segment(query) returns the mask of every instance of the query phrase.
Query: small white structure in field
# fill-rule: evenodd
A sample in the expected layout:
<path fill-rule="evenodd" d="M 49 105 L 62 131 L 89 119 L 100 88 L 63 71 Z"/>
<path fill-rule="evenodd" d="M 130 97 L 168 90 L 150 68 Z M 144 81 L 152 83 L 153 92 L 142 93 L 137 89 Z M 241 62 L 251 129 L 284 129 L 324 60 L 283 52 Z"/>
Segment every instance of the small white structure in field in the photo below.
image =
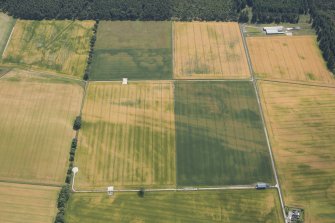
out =
<path fill-rule="evenodd" d="M 128 83 L 128 78 L 123 78 L 122 81 L 122 85 L 127 85 Z"/>
<path fill-rule="evenodd" d="M 263 29 L 266 33 L 268 35 L 280 34 L 284 34 L 285 33 L 284 31 L 284 27 L 282 26 L 275 26 L 273 27 L 264 27 Z"/>
<path fill-rule="evenodd" d="M 112 196 L 114 191 L 114 187 L 113 186 L 109 186 L 107 189 L 107 194 L 110 196 Z"/>
<path fill-rule="evenodd" d="M 79 170 L 78 167 L 73 167 L 72 170 L 72 171 L 75 175 Z"/>

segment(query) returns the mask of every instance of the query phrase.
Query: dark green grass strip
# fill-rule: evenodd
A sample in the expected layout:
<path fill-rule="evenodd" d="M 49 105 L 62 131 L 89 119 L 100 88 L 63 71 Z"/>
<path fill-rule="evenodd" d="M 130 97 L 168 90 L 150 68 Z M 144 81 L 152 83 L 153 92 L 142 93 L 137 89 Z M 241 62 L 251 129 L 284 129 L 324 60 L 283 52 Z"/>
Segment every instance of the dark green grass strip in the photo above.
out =
<path fill-rule="evenodd" d="M 175 88 L 176 139 L 177 157 L 177 186 L 189 186 L 198 185 L 203 186 L 251 184 L 261 181 L 270 183 L 274 183 L 272 172 L 271 164 L 264 132 L 254 90 L 251 82 L 177 82 Z"/>

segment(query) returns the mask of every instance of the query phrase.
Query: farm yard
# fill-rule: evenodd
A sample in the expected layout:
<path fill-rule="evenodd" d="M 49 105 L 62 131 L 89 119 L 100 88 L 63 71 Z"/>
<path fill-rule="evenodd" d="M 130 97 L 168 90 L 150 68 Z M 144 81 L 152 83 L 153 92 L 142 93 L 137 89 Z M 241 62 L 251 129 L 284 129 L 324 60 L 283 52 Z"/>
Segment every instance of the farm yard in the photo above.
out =
<path fill-rule="evenodd" d="M 72 129 L 72 123 L 76 115 L 79 113 L 83 92 L 82 82 L 38 73 L 18 70 L 14 69 L 0 79 L 0 105 L 1 109 L 0 118 L 0 181 L 11 181 L 27 183 L 50 184 L 55 184 L 59 185 L 64 182 L 67 166 L 68 153 L 72 137 L 75 135 Z"/>
<path fill-rule="evenodd" d="M 296 223 L 289 218 L 297 216 L 295 208 L 303 211 L 303 223 L 319 222 L 330 223 L 335 220 L 335 138 L 335 96 L 334 65 L 331 33 L 330 0 L 313 5 L 313 1 L 294 0 L 290 3 L 271 4 L 264 0 L 251 1 L 217 0 L 190 3 L 186 0 L 174 1 L 164 4 L 160 1 L 132 1 L 114 4 L 114 0 L 102 0 L 98 3 L 87 0 L 43 2 L 42 12 L 37 11 L 41 0 L 35 0 L 30 14 L 22 17 L 11 9 L 25 3 L 2 2 L 0 9 L 0 222 L 62 223 L 149 222 L 278 222 Z M 280 35 L 267 36 L 263 29 L 278 22 L 287 28 Z M 53 11 L 48 5 L 67 10 Z M 51 11 L 46 18 L 37 19 L 44 13 Z M 96 10 L 105 4 L 107 12 Z M 76 14 L 71 13 L 72 7 L 76 9 Z"/>
<path fill-rule="evenodd" d="M 125 86 L 118 83 L 90 83 L 83 111 L 83 125 L 79 136 L 78 151 L 76 157 L 76 165 L 80 168 L 76 178 L 76 188 L 92 188 L 106 187 L 110 184 L 116 186 L 152 186 L 175 185 L 175 130 L 173 94 L 173 82 L 163 82 L 133 82 Z"/>
<path fill-rule="evenodd" d="M 11 33 L 13 27 L 15 23 L 15 21 L 12 17 L 5 15 L 7 14 L 0 13 L 0 60 L 7 43 L 9 37 Z"/>
<path fill-rule="evenodd" d="M 334 83 L 334 77 L 327 68 L 320 51 L 317 46 L 316 37 L 312 36 L 294 36 L 292 37 L 248 37 L 247 41 L 250 54 L 254 70 L 258 78 L 296 81 L 328 83 Z"/>
<path fill-rule="evenodd" d="M 41 186 L 37 186 L 20 184 L 16 184 L 4 183 L 0 182 L 0 222 L 20 223 L 24 222 L 29 223 L 43 223 L 52 222 L 56 214 L 56 201 L 59 189 L 60 188 Z"/>
<path fill-rule="evenodd" d="M 174 22 L 174 79 L 246 79 L 250 78 L 250 73 L 238 23 L 228 22 L 223 23 L 217 22 Z"/>
<path fill-rule="evenodd" d="M 283 222 L 280 208 L 278 196 L 275 190 L 259 191 L 250 190 L 236 191 L 232 190 L 227 192 L 196 192 L 148 193 L 142 199 L 133 193 L 116 194 L 113 198 L 103 194 L 99 195 L 95 194 L 76 194 L 70 199 L 66 217 L 67 221 L 73 223 L 89 223 L 94 222 L 98 223 L 111 222 L 211 222 L 225 222 L 229 223 L 244 222 Z"/>
<path fill-rule="evenodd" d="M 125 21 L 101 21 L 99 25 L 92 66 L 91 80 L 120 80 L 124 77 L 132 79 L 172 79 L 172 22 L 155 22 Z"/>
<path fill-rule="evenodd" d="M 276 83 L 261 81 L 259 86 L 267 124 L 269 130 L 271 142 L 283 191 L 284 198 L 286 205 L 305 208 L 305 222 L 309 223 L 318 222 L 334 222 L 335 210 L 335 165 L 334 161 L 335 157 L 335 153 L 334 149 L 335 141 L 333 134 L 335 130 L 335 103 L 334 99 L 335 95 L 335 88 L 318 87 L 312 86 Z"/>
<path fill-rule="evenodd" d="M 175 82 L 175 93 L 176 135 L 177 163 L 177 185 L 183 185 L 187 186 L 194 185 L 229 185 L 252 184 L 260 181 L 262 182 L 273 183 L 272 169 L 266 140 L 263 128 L 255 93 L 251 82 Z"/>
<path fill-rule="evenodd" d="M 92 29 L 95 21 L 69 21 L 71 20 L 57 21 L 53 20 L 47 21 L 17 20 L 8 46 L 3 56 L 3 63 L 7 64 L 18 65 L 21 67 L 48 70 L 81 78 L 83 75 L 87 63 L 89 48 L 89 43 L 93 33 Z"/>

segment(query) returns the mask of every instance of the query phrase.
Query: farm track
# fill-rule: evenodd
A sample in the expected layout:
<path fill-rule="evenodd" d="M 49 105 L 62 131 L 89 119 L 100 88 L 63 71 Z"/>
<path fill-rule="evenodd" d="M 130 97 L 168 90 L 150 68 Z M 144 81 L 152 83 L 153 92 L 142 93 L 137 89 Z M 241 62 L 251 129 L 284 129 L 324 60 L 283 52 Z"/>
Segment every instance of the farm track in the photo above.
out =
<path fill-rule="evenodd" d="M 1 58 L 3 58 L 5 52 L 8 46 L 11 39 L 12 35 L 14 31 L 16 21 L 15 21 L 10 34 L 7 41 L 4 49 L 2 53 Z"/>
<path fill-rule="evenodd" d="M 269 138 L 268 131 L 265 121 L 263 109 L 260 100 L 259 91 L 257 83 L 257 79 L 255 77 L 255 73 L 252 65 L 248 47 L 245 36 L 243 32 L 242 26 L 238 26 L 240 27 L 240 33 L 242 37 L 243 43 L 248 60 L 248 62 L 252 78 L 253 85 L 255 90 L 258 104 L 260 111 L 265 134 L 266 134 L 266 138 L 269 151 L 274 175 L 276 183 L 276 188 L 277 188 L 281 206 L 285 222 L 287 222 L 286 217 L 285 209 L 285 205 L 281 188 L 279 180 L 275 162 L 272 149 Z"/>
<path fill-rule="evenodd" d="M 226 186 L 206 187 L 182 187 L 170 188 L 150 189 L 145 189 L 146 192 L 175 192 L 200 191 L 204 191 L 225 190 L 246 190 L 255 189 L 255 185 L 230 185 Z M 72 185 L 71 185 L 73 193 L 105 193 L 109 191 L 106 189 L 86 190 L 76 190 L 75 187 L 75 179 L 76 175 L 75 173 L 72 179 Z M 140 189 L 114 189 L 114 190 L 110 192 L 139 192 L 142 190 Z M 276 186 L 270 186 L 270 188 L 276 188 Z"/>

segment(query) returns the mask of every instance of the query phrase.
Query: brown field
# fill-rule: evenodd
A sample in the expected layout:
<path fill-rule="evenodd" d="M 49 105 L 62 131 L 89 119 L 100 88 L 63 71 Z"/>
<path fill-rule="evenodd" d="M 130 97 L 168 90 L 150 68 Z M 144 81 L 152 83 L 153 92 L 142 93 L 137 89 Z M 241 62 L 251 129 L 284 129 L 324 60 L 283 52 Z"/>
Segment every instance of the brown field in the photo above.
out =
<path fill-rule="evenodd" d="M 270 79 L 292 80 L 295 81 L 314 81 L 326 83 L 330 83 L 334 80 L 332 75 L 328 70 L 318 47 L 314 36 L 296 36 L 290 37 L 284 36 L 286 37 L 248 37 L 247 41 L 250 54 L 254 70 L 254 71 L 259 78 Z"/>
<path fill-rule="evenodd" d="M 285 205 L 301 207 L 305 209 L 307 223 L 324 222 L 322 223 L 334 222 L 335 218 L 335 149 L 335 139 L 334 135 L 335 129 L 335 88 L 331 88 L 308 86 L 293 84 L 273 83 L 263 81 L 259 83 L 263 106 L 271 142 L 279 174 L 279 178 L 284 195 Z"/>
<path fill-rule="evenodd" d="M 0 182 L 0 222 L 7 223 L 53 223 L 57 210 L 56 205 L 59 188 L 54 187 L 38 186 L 19 184 L 14 184 L 4 183 Z"/>
<path fill-rule="evenodd" d="M 133 83 L 123 86 L 119 83 L 90 83 L 83 111 L 83 124 L 80 132 L 78 150 L 75 161 L 79 169 L 76 179 L 76 185 L 79 189 L 83 187 L 105 187 L 109 185 L 120 186 L 135 186 L 144 185 L 148 186 L 169 185 L 175 185 L 175 130 L 173 94 L 173 84 L 169 82 L 143 82 L 141 83 Z"/>
<path fill-rule="evenodd" d="M 250 73 L 238 23 L 228 22 L 229 23 L 215 22 L 174 22 L 174 78 L 179 79 L 246 79 L 250 77 Z"/>
<path fill-rule="evenodd" d="M 14 26 L 14 30 L 7 48 L 3 56 L 3 63 L 19 65 L 24 67 L 54 71 L 59 73 L 66 74 L 78 77 L 82 76 L 86 67 L 89 49 L 89 43 L 93 34 L 92 29 L 95 21 L 76 21 L 64 20 L 60 21 L 52 20 L 35 21 L 31 20 L 18 20 Z"/>
<path fill-rule="evenodd" d="M 62 184 L 65 179 L 71 141 L 75 134 L 72 129 L 73 121 L 79 113 L 83 94 L 82 82 L 49 75 L 17 70 L 12 70 L 0 79 L 0 85 L 0 181 L 10 181 L 29 182 L 51 184 Z"/>

